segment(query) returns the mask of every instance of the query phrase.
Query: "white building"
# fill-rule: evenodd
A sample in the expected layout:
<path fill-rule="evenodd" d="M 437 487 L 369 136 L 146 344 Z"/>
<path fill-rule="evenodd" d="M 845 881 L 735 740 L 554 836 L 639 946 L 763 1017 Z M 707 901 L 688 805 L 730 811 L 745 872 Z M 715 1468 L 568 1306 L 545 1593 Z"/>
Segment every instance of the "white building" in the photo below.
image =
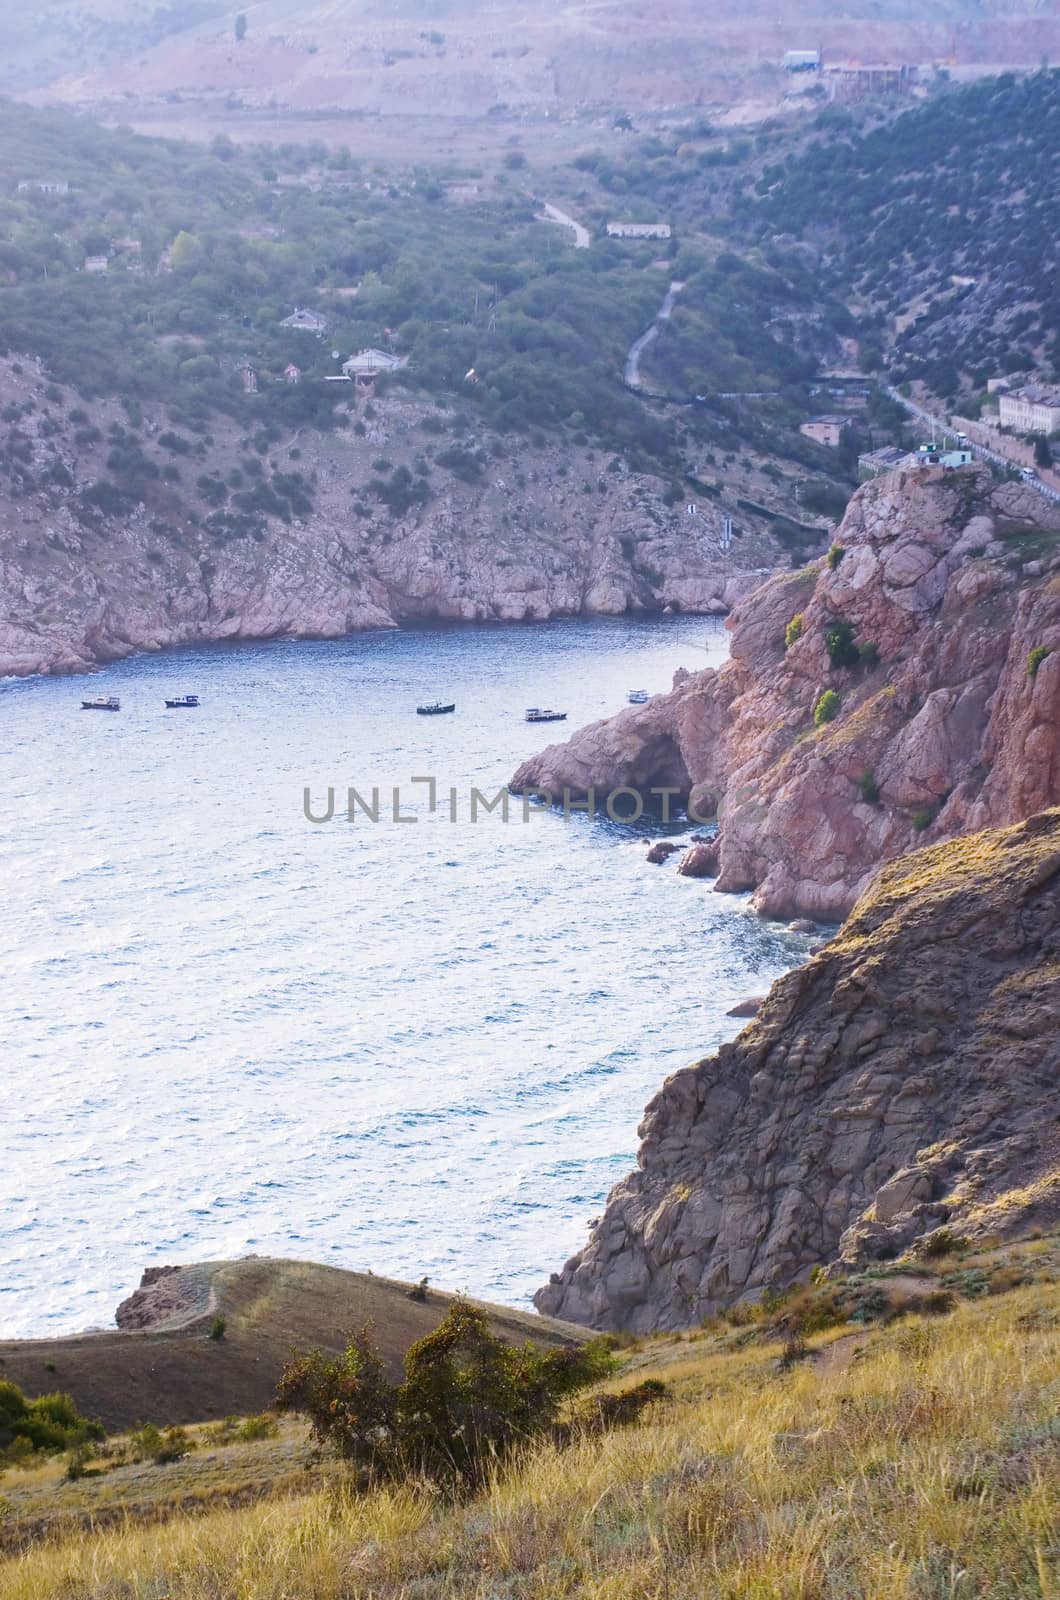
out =
<path fill-rule="evenodd" d="M 342 370 L 345 375 L 355 381 L 369 383 L 374 381 L 380 375 L 402 369 L 408 365 L 408 356 L 399 356 L 374 348 L 369 348 L 359 352 L 343 363 Z"/>
<path fill-rule="evenodd" d="M 821 52 L 816 50 L 790 50 L 785 53 L 783 60 L 783 68 L 789 72 L 815 72 L 819 70 L 821 65 Z"/>
<path fill-rule="evenodd" d="M 999 421 L 1001 427 L 1025 433 L 1030 432 L 1047 435 L 1060 431 L 1060 388 L 1041 385 L 1028 385 L 1009 394 L 999 394 Z"/>
<path fill-rule="evenodd" d="M 308 309 L 296 307 L 292 315 L 283 320 L 280 325 L 285 328 L 310 332 L 320 336 L 328 330 L 328 320 L 320 314 Z"/>
<path fill-rule="evenodd" d="M 921 445 L 912 459 L 918 467 L 926 467 L 941 466 L 947 470 L 969 465 L 973 459 L 972 451 L 965 445 L 959 444 L 954 447 L 943 445 Z"/>
<path fill-rule="evenodd" d="M 613 221 L 607 223 L 606 231 L 609 237 L 627 239 L 666 240 L 671 239 L 672 231 L 670 225 L 665 223 L 640 223 Z"/>
<path fill-rule="evenodd" d="M 90 256 L 86 258 L 84 265 L 84 272 L 95 275 L 102 275 L 107 273 L 109 265 L 108 256 L 102 255 L 100 256 Z"/>
<path fill-rule="evenodd" d="M 44 195 L 55 195 L 64 196 L 68 194 L 70 189 L 69 181 L 64 180 L 23 180 L 18 183 L 17 189 L 20 194 L 34 191 Z"/>

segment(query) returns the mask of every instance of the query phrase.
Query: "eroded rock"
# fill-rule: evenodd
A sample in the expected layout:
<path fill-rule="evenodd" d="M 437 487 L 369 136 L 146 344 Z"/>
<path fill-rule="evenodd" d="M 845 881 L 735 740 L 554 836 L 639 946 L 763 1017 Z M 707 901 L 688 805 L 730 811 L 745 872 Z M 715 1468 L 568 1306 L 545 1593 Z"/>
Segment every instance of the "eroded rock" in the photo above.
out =
<path fill-rule="evenodd" d="M 587 1243 L 534 1299 L 540 1310 L 597 1327 L 637 1332 L 689 1326 L 735 1302 L 807 1277 L 814 1266 L 834 1262 L 850 1268 L 893 1257 L 941 1228 L 973 1238 L 1051 1226 L 1060 1214 L 1060 1141 L 1055 1098 L 1060 1069 L 1060 808 L 1012 827 L 930 847 L 884 869 L 837 936 L 808 964 L 778 981 L 738 1040 L 669 1079 L 644 1113 L 637 1169 L 616 1186 Z"/>

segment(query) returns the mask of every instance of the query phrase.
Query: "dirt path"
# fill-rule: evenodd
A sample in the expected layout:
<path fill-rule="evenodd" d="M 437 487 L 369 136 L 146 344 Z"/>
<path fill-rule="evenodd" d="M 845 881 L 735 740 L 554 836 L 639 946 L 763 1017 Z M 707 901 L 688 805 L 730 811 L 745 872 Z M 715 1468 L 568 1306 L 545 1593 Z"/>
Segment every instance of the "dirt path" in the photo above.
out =
<path fill-rule="evenodd" d="M 573 230 L 574 234 L 574 248 L 579 249 L 588 249 L 592 240 L 587 228 L 566 212 L 552 203 L 545 202 L 543 208 L 544 219 Z"/>
<path fill-rule="evenodd" d="M 684 288 L 684 282 L 673 281 L 670 285 L 661 307 L 652 326 L 634 342 L 627 357 L 625 372 L 625 381 L 628 387 L 636 389 L 643 388 L 640 373 L 640 360 L 645 351 L 656 338 L 661 324 L 671 318 L 677 296 Z"/>

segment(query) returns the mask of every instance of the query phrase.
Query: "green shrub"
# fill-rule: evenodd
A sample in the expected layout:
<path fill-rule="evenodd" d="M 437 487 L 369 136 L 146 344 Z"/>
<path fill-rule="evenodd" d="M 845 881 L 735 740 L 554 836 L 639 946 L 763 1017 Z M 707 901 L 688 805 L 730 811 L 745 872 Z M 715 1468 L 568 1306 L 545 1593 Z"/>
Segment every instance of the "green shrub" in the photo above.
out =
<path fill-rule="evenodd" d="M 880 794 L 879 786 L 874 774 L 871 770 L 866 770 L 858 781 L 858 785 L 862 798 L 868 803 L 874 805 L 879 804 Z"/>
<path fill-rule="evenodd" d="M 334 1360 L 319 1351 L 295 1358 L 281 1377 L 277 1408 L 307 1414 L 317 1440 L 376 1477 L 422 1476 L 435 1481 L 480 1483 L 493 1465 L 519 1444 L 553 1427 L 561 1401 L 610 1371 L 614 1360 L 599 1342 L 544 1352 L 529 1345 L 507 1345 L 491 1331 L 485 1312 L 458 1298 L 437 1328 L 408 1350 L 403 1383 L 390 1383 L 384 1361 L 365 1329 L 351 1341 L 344 1355 Z"/>
<path fill-rule="evenodd" d="M 802 613 L 796 613 L 787 625 L 785 632 L 785 648 L 789 649 L 802 637 L 804 626 L 804 617 Z"/>
<path fill-rule="evenodd" d="M 867 642 L 857 647 L 860 664 L 867 667 L 873 667 L 879 663 L 879 646 L 874 642 Z"/>
<path fill-rule="evenodd" d="M 226 1334 L 227 1326 L 226 1317 L 219 1315 L 213 1319 L 210 1329 L 209 1338 L 213 1341 L 220 1341 L 224 1339 Z"/>
<path fill-rule="evenodd" d="M 61 1393 L 45 1394 L 29 1401 L 15 1383 L 0 1379 L 0 1457 L 16 1463 L 36 1453 L 51 1453 L 71 1449 L 80 1444 L 104 1438 L 102 1424 L 80 1415 L 71 1396 Z"/>
<path fill-rule="evenodd" d="M 926 831 L 934 821 L 937 815 L 937 807 L 926 807 L 918 810 L 912 816 L 912 825 L 916 831 Z"/>
<path fill-rule="evenodd" d="M 130 1436 L 130 1444 L 134 1458 L 138 1460 L 149 1460 L 158 1465 L 176 1461 L 194 1448 L 193 1442 L 183 1428 L 171 1426 L 163 1430 L 148 1422 L 132 1432 Z"/>
<path fill-rule="evenodd" d="M 813 716 L 815 726 L 820 727 L 834 720 L 838 714 L 841 704 L 841 698 L 836 691 L 829 689 L 823 692 L 815 706 Z"/>
<path fill-rule="evenodd" d="M 833 667 L 839 668 L 857 665 L 860 657 L 858 648 L 854 641 L 854 628 L 851 623 L 840 620 L 830 625 L 825 632 L 825 645 Z"/>
<path fill-rule="evenodd" d="M 279 1423 L 276 1417 L 266 1412 L 246 1418 L 235 1430 L 235 1435 L 239 1440 L 249 1442 L 275 1437 L 279 1431 Z"/>
<path fill-rule="evenodd" d="M 408 1292 L 408 1299 L 423 1303 L 428 1300 L 428 1290 L 429 1278 L 424 1275 Z"/>
<path fill-rule="evenodd" d="M 839 565 L 845 554 L 845 547 L 835 543 L 830 547 L 826 557 L 827 565 L 829 569 L 834 571 Z"/>
<path fill-rule="evenodd" d="M 1032 648 L 1029 652 L 1027 660 L 1027 673 L 1030 678 L 1034 678 L 1043 662 L 1052 652 L 1048 647 L 1039 645 Z"/>

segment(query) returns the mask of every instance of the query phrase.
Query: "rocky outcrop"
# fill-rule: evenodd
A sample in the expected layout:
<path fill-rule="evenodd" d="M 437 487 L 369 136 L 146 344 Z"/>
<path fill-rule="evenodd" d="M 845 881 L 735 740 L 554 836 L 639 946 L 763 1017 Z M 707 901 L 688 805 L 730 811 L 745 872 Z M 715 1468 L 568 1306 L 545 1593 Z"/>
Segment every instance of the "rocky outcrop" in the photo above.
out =
<path fill-rule="evenodd" d="M 1060 800 L 1060 561 L 1056 556 L 1057 509 L 1023 485 L 996 486 L 983 468 L 896 473 L 866 486 L 855 496 L 836 538 L 840 556 L 770 580 L 730 617 L 731 659 L 719 670 L 693 674 L 668 694 L 580 731 L 521 766 L 511 787 L 546 791 L 677 788 L 700 820 L 717 811 L 720 825 L 718 890 L 754 892 L 754 905 L 767 915 L 838 920 L 847 913 L 880 865 L 928 841 L 1017 820 Z"/>
<path fill-rule="evenodd" d="M 1060 1139 L 1055 1100 L 1060 1062 L 1060 810 L 1050 810 L 1019 825 L 929 847 L 884 870 L 836 938 L 805 966 L 778 981 L 746 1031 L 714 1056 L 670 1078 L 645 1112 L 637 1170 L 614 1189 L 587 1245 L 535 1297 L 540 1310 L 602 1329 L 646 1330 L 687 1326 L 741 1299 L 805 1278 L 818 1263 L 852 1267 L 902 1252 L 940 1228 L 964 1236 L 1006 1235 L 1060 1216 Z"/>
<path fill-rule="evenodd" d="M 92 402 L 91 427 L 74 427 L 74 413 L 63 412 L 37 364 L 0 359 L 0 397 L 18 420 L 0 428 L 0 675 L 77 671 L 130 653 L 199 641 L 341 636 L 351 631 L 427 621 L 517 621 L 586 614 L 726 611 L 760 581 L 745 569 L 772 567 L 781 557 L 771 536 L 748 529 L 738 562 L 722 548 L 721 513 L 698 516 L 693 537 L 683 510 L 665 505 L 666 484 L 613 461 L 605 468 L 591 449 L 545 444 L 527 460 L 525 440 L 489 435 L 473 438 L 475 482 L 468 483 L 435 461 L 431 442 L 455 429 L 454 418 L 429 402 L 400 395 L 377 398 L 352 424 L 323 435 L 304 428 L 253 463 L 260 475 L 301 473 L 307 486 L 299 515 L 240 511 L 237 497 L 219 506 L 234 479 L 248 484 L 247 443 L 231 423 L 218 416 L 207 441 L 175 435 L 162 408 L 144 405 L 135 435 L 116 402 Z M 427 499 L 404 510 L 388 507 L 377 490 L 386 468 L 405 469 Z M 122 479 L 110 443 L 119 437 L 133 460 L 143 458 L 153 475 Z M 174 467 L 173 437 L 186 453 Z"/>
<path fill-rule="evenodd" d="M 208 1272 L 201 1266 L 164 1265 L 159 1267 L 144 1269 L 139 1287 L 116 1307 L 115 1321 L 118 1328 L 124 1331 L 160 1330 L 164 1328 L 180 1327 L 207 1314 L 216 1303 Z"/>

